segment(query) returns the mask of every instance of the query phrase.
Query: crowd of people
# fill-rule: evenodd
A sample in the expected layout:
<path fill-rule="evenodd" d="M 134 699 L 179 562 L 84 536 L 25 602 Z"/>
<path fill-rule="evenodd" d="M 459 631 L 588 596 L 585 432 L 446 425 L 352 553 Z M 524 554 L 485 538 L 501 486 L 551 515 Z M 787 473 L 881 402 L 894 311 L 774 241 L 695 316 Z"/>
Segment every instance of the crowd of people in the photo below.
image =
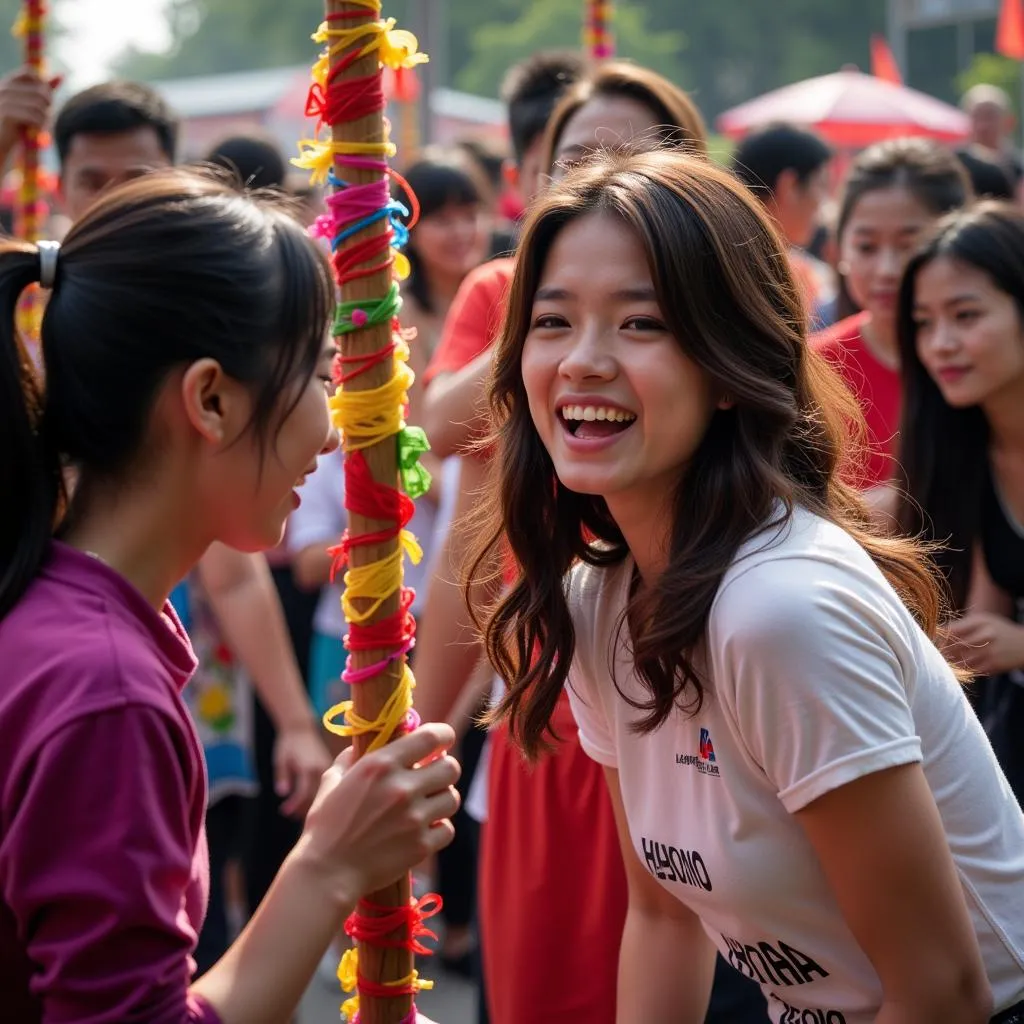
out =
<path fill-rule="evenodd" d="M 401 170 L 421 209 L 409 241 L 402 324 L 415 330 L 408 421 L 427 427 L 432 485 L 411 522 L 426 555 L 406 576 L 415 593 L 417 705 L 425 725 L 355 764 L 320 724 L 325 711 L 346 697 L 344 619 L 330 551 L 346 528 L 342 453 L 324 398 L 333 388 L 332 290 L 326 253 L 309 232 L 323 197 L 295 183 L 273 138 L 247 130 L 180 161 L 177 117 L 148 85 L 116 81 L 88 88 L 53 110 L 56 83 L 21 69 L 0 80 L 0 163 L 10 165 L 22 127 L 50 127 L 60 170 L 53 245 L 0 242 L 0 960 L 2 1016 L 13 1021 L 287 1022 L 316 973 L 332 984 L 355 899 L 408 871 L 443 897 L 440 961 L 477 985 L 479 1022 L 709 1024 L 1024 1024 L 1024 212 L 1008 97 L 987 85 L 963 97 L 975 134 L 961 150 L 923 138 L 893 138 L 841 155 L 806 125 L 771 123 L 743 138 L 726 160 L 712 151 L 701 110 L 680 87 L 640 65 L 544 51 L 507 72 L 508 153 L 501 157 L 473 139 L 406 155 Z M 16 306 L 33 283 L 47 298 L 39 348 L 17 335 Z"/>

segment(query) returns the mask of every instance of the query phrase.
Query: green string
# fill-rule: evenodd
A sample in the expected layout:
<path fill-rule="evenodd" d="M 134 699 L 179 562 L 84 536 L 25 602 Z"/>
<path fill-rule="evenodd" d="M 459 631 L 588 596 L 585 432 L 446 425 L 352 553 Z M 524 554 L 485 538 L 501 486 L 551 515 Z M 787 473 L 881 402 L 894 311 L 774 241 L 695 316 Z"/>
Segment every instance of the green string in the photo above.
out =
<path fill-rule="evenodd" d="M 398 283 L 393 281 L 387 295 L 382 298 L 339 302 L 336 307 L 335 316 L 332 333 L 336 338 L 368 327 L 389 323 L 400 311 L 402 304 Z M 361 311 L 365 316 L 365 320 L 355 324 L 352 318 L 355 311 Z"/>
<path fill-rule="evenodd" d="M 419 460 L 422 454 L 431 449 L 423 428 L 408 425 L 399 432 L 397 442 L 397 455 L 398 467 L 403 489 L 408 496 L 415 500 L 426 494 L 431 486 L 432 478 L 428 470 L 420 464 Z"/>

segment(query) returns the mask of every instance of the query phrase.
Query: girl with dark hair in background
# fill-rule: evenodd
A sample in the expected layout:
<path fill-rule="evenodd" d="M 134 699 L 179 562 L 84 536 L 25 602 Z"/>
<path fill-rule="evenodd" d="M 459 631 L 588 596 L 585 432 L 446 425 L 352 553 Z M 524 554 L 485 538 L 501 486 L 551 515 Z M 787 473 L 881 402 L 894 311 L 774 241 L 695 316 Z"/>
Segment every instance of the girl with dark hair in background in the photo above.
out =
<path fill-rule="evenodd" d="M 839 371 L 861 406 L 866 426 L 866 450 L 862 465 L 851 469 L 853 481 L 865 489 L 884 483 L 894 475 L 893 456 L 900 416 L 899 350 L 896 334 L 896 302 L 902 271 L 922 236 L 941 215 L 964 204 L 971 196 L 970 182 L 962 165 L 950 152 L 931 140 L 908 138 L 883 142 L 866 149 L 855 159 L 841 196 L 836 228 L 842 284 L 839 301 L 840 321 L 811 339 L 811 344 Z"/>
<path fill-rule="evenodd" d="M 207 901 L 208 863 L 204 824 L 206 785 L 201 749 L 181 696 L 196 660 L 167 596 L 213 542 L 252 552 L 278 543 L 300 482 L 339 441 L 329 424 L 326 397 L 335 350 L 325 342 L 334 297 L 327 260 L 288 213 L 193 173 L 164 170 L 107 192 L 77 221 L 61 247 L 6 241 L 0 248 L 0 616 L 0 997 L 7 1018 L 21 1022 L 68 1020 L 278 1024 L 293 1012 L 319 959 L 359 895 L 389 882 L 450 839 L 457 767 L 449 757 L 415 769 L 453 741 L 447 727 L 427 726 L 351 767 L 341 759 L 326 773 L 300 839 L 256 915 L 224 957 L 193 985 L 191 958 Z M 34 281 L 51 290 L 41 329 L 45 384 L 39 387 L 21 358 L 12 322 L 20 293 Z"/>
<path fill-rule="evenodd" d="M 489 184 L 468 154 L 459 148 L 431 148 L 425 150 L 403 173 L 420 206 L 420 218 L 411 233 L 407 253 L 411 267 L 410 276 L 403 286 L 403 323 L 416 329 L 424 360 L 428 360 L 436 347 L 448 309 L 466 274 L 482 263 L 488 255 L 490 225 L 486 212 L 490 203 Z"/>
<path fill-rule="evenodd" d="M 908 265 L 900 295 L 899 322 L 904 401 L 900 454 L 906 492 L 896 496 L 896 518 L 901 530 L 943 542 L 936 555 L 948 581 L 956 617 L 948 625 L 948 654 L 987 679 L 979 698 L 979 709 L 994 747 L 1019 801 L 1024 802 L 1024 361 L 1024 213 L 1011 204 L 988 201 L 946 219 L 933 239 Z"/>
<path fill-rule="evenodd" d="M 940 589 L 917 544 L 872 529 L 866 505 L 841 474 L 857 405 L 806 342 L 802 304 L 782 242 L 760 205 L 734 177 L 708 161 L 665 152 L 597 159 L 540 198 L 524 230 L 491 387 L 499 481 L 492 495 L 491 545 L 509 545 L 518 576 L 485 625 L 489 655 L 510 689 L 496 713 L 528 755 L 536 758 L 549 741 L 566 686 L 584 750 L 604 767 L 625 859 L 630 899 L 619 953 L 618 1020 L 701 1024 L 711 988 L 715 949 L 765 992 L 774 1024 L 813 1020 L 833 1024 L 976 1024 L 1024 1020 L 1024 819 L 955 675 L 933 643 L 940 611 Z"/>

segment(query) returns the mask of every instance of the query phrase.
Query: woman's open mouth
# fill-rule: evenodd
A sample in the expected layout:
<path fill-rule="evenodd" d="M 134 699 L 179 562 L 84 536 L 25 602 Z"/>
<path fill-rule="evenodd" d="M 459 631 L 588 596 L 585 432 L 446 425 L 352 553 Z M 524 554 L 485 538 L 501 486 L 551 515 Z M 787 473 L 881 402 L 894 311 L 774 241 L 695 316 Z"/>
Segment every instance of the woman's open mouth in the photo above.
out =
<path fill-rule="evenodd" d="M 569 435 L 581 441 L 595 441 L 609 439 L 625 432 L 636 420 L 636 414 L 616 407 L 595 405 L 565 405 L 559 411 L 562 425 Z"/>

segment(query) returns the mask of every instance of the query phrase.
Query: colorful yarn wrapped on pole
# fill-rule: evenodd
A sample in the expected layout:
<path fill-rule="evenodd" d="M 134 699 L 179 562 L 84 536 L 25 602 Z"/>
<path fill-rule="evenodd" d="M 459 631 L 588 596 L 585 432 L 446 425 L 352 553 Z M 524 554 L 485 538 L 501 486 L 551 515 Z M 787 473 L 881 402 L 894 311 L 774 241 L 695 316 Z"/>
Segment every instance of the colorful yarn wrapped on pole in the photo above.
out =
<path fill-rule="evenodd" d="M 585 9 L 583 39 L 584 50 L 593 61 L 598 62 L 610 59 L 615 56 L 615 42 L 611 27 L 613 12 L 613 0 L 585 0 Z"/>
<path fill-rule="evenodd" d="M 317 120 L 316 137 L 299 142 L 300 155 L 293 163 L 312 172 L 312 180 L 333 190 L 311 232 L 329 242 L 340 296 L 332 329 L 342 348 L 335 367 L 336 391 L 330 402 L 332 418 L 342 435 L 348 531 L 333 551 L 336 571 L 344 568 L 343 609 L 349 631 L 344 639 L 349 658 L 342 679 L 351 685 L 353 698 L 327 711 L 324 725 L 335 734 L 351 738 L 359 756 L 419 724 L 411 703 L 415 679 L 405 660 L 415 641 L 411 591 L 403 586 L 403 557 L 418 561 L 422 552 L 407 526 L 413 515 L 413 500 L 427 492 L 431 478 L 416 460 L 428 447 L 424 433 L 404 422 L 413 375 L 408 365 L 410 336 L 400 328 L 401 298 L 397 281 L 408 273 L 408 261 L 399 252 L 418 213 L 414 196 L 405 205 L 390 198 L 389 179 L 398 179 L 386 161 L 396 153 L 384 113 L 383 67 L 402 73 L 425 61 L 414 36 L 382 18 L 381 0 L 328 0 L 325 20 L 312 38 L 326 48 L 315 65 L 305 113 Z M 414 970 L 414 956 L 426 951 L 420 938 L 431 935 L 422 922 L 440 908 L 439 897 L 414 901 L 409 878 L 361 901 L 345 928 L 357 946 L 343 957 L 338 974 L 343 990 L 359 993 L 345 1002 L 341 1011 L 351 1024 L 411 1024 L 416 1020 L 415 994 L 432 986 Z"/>
<path fill-rule="evenodd" d="M 45 213 L 40 186 L 40 155 L 43 145 L 42 133 L 34 128 L 24 128 L 21 137 L 21 153 L 18 167 L 20 180 L 14 214 L 14 235 L 33 243 L 39 239 Z M 12 33 L 23 40 L 25 66 L 42 76 L 44 69 L 44 30 L 47 11 L 43 0 L 26 0 Z M 19 332 L 25 337 L 34 341 L 39 339 L 43 306 L 38 288 L 30 288 L 25 292 L 18 309 Z"/>

